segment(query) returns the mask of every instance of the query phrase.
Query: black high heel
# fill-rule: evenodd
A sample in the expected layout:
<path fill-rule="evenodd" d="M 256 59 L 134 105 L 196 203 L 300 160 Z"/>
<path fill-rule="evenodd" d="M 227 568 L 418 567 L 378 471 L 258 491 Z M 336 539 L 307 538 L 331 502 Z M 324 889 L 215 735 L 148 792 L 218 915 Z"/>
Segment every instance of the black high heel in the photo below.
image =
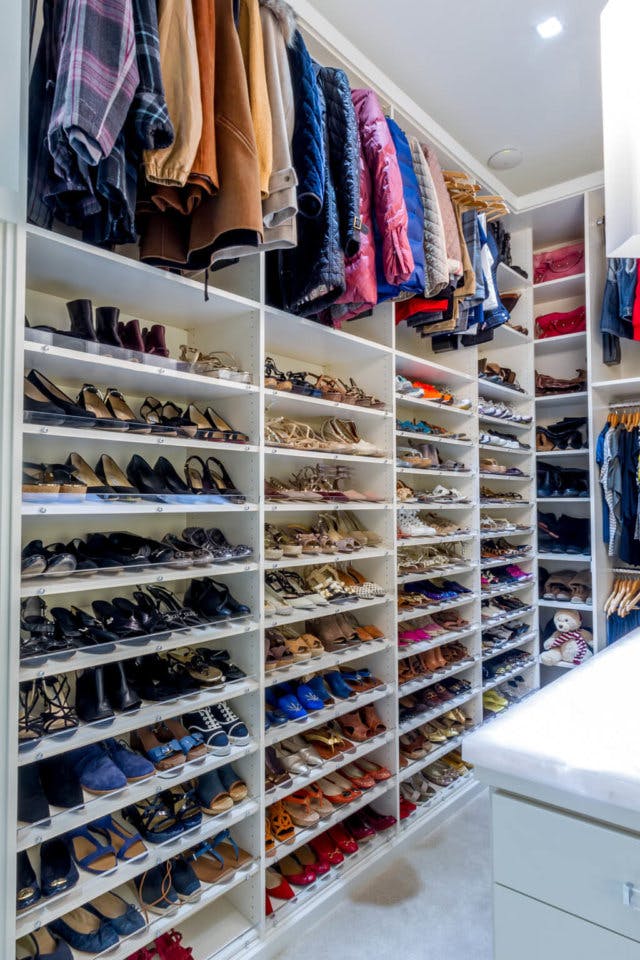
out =
<path fill-rule="evenodd" d="M 208 407 L 204 414 L 208 421 L 217 432 L 221 434 L 221 438 L 228 442 L 249 443 L 249 436 L 239 431 L 234 430 L 213 408 Z"/>
<path fill-rule="evenodd" d="M 79 720 L 75 710 L 69 703 L 71 691 L 69 682 L 66 676 L 61 675 L 46 678 L 38 681 L 44 703 L 44 708 L 41 714 L 40 718 L 44 735 L 72 734 L 76 730 L 79 724 Z"/>
<path fill-rule="evenodd" d="M 23 406 L 24 422 L 29 423 L 37 423 L 49 425 L 61 425 L 65 423 L 66 415 L 63 409 L 48 398 L 33 384 L 24 377 L 23 382 Z"/>
<path fill-rule="evenodd" d="M 151 433 L 151 426 L 144 421 L 138 420 L 126 401 L 122 393 L 115 388 L 109 387 L 106 392 L 104 402 L 108 411 L 115 421 L 123 425 L 129 432 L 147 434 Z"/>
<path fill-rule="evenodd" d="M 32 659 L 36 657 L 59 659 L 68 659 L 75 651 L 74 637 L 56 629 L 56 622 L 44 616 L 47 608 L 45 601 L 39 597 L 30 597 L 22 601 L 20 627 L 21 627 L 20 654 L 21 659 Z"/>
<path fill-rule="evenodd" d="M 166 425 L 176 428 L 179 436 L 193 439 L 198 435 L 198 427 L 186 417 L 181 409 L 171 402 L 167 402 L 162 406 L 161 413 L 161 422 Z"/>
<path fill-rule="evenodd" d="M 136 484 L 142 494 L 148 497 L 153 496 L 163 503 L 182 502 L 182 498 L 191 496 L 190 490 L 180 478 L 170 462 L 165 457 L 159 457 L 154 469 L 139 455 L 134 454 L 126 468 L 127 476 L 131 482 Z"/>
<path fill-rule="evenodd" d="M 193 610 L 189 609 L 190 605 L 181 603 L 175 595 L 171 591 L 164 587 L 159 587 L 155 585 L 150 585 L 146 588 L 156 602 L 158 610 L 166 617 L 168 621 L 184 627 L 194 627 L 202 625 L 201 620 Z"/>
<path fill-rule="evenodd" d="M 29 681 L 19 684 L 19 714 L 18 733 L 20 746 L 35 745 L 41 738 L 43 734 L 43 725 L 39 711 L 42 699 L 42 690 L 37 681 Z"/>
<path fill-rule="evenodd" d="M 167 424 L 163 424 L 161 419 L 162 403 L 155 398 L 148 396 L 140 407 L 140 415 L 145 423 L 149 425 L 154 434 L 174 437 L 178 435 L 177 429 Z"/>
<path fill-rule="evenodd" d="M 75 402 L 69 397 L 48 378 L 36 370 L 30 370 L 25 379 L 31 384 L 49 401 L 64 414 L 64 424 L 67 426 L 90 427 L 94 425 L 96 416 Z"/>
<path fill-rule="evenodd" d="M 227 499 L 236 502 L 246 502 L 246 496 L 236 488 L 226 468 L 222 462 L 213 456 L 209 456 L 206 461 L 206 466 L 208 473 L 208 480 L 218 493 Z"/>
<path fill-rule="evenodd" d="M 138 623 L 143 635 L 153 636 L 157 640 L 169 640 L 171 633 L 166 629 L 167 624 L 157 609 L 151 607 L 145 603 L 135 603 L 127 598 L 115 597 L 112 601 L 112 606 L 125 617 L 129 617 Z M 144 597 L 140 591 L 139 596 Z"/>
<path fill-rule="evenodd" d="M 98 388 L 91 384 L 85 383 L 78 394 L 78 404 L 88 415 L 93 417 L 93 425 L 99 429 L 123 432 L 128 430 L 127 424 L 115 419 L 105 403 L 101 393 Z"/>
<path fill-rule="evenodd" d="M 139 497 L 140 492 L 124 473 L 115 461 L 108 455 L 102 454 L 96 466 L 96 475 L 117 494 L 126 496 Z"/>
<path fill-rule="evenodd" d="M 107 720 L 114 720 L 115 714 L 107 699 L 104 687 L 104 674 L 102 665 L 94 668 L 87 668 L 76 676 L 76 710 L 81 720 L 86 723 L 95 723 Z"/>
<path fill-rule="evenodd" d="M 124 613 L 108 601 L 97 600 L 92 602 L 92 608 L 96 616 L 108 631 L 116 635 L 119 641 L 128 640 L 136 640 L 145 636 L 145 632 L 136 618 Z"/>
<path fill-rule="evenodd" d="M 120 638 L 116 633 L 105 628 L 101 622 L 79 607 L 72 606 L 70 610 L 60 607 L 52 608 L 51 615 L 55 619 L 60 631 L 66 634 L 78 636 L 78 646 L 82 648 L 89 648 L 87 652 L 92 652 L 91 647 L 101 647 L 94 652 L 101 654 L 115 648 Z"/>

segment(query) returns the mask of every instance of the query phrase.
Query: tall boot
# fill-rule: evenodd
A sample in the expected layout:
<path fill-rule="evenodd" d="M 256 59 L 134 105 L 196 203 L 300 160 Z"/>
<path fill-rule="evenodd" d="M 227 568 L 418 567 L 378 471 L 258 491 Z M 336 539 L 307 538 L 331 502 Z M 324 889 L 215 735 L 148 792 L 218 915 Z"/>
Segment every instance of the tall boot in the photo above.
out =
<path fill-rule="evenodd" d="M 79 717 L 88 723 L 111 718 L 115 715 L 105 694 L 103 666 L 92 668 L 87 668 L 77 677 L 76 686 L 76 711 Z"/>
<path fill-rule="evenodd" d="M 96 342 L 98 339 L 95 329 L 94 330 L 92 300 L 84 299 L 78 299 L 68 302 L 66 305 L 70 320 L 70 335 L 88 341 Z"/>
<path fill-rule="evenodd" d="M 122 341 L 118 332 L 118 321 L 120 310 L 116 307 L 107 306 L 96 309 L 96 321 L 97 339 L 105 345 L 123 347 Z"/>

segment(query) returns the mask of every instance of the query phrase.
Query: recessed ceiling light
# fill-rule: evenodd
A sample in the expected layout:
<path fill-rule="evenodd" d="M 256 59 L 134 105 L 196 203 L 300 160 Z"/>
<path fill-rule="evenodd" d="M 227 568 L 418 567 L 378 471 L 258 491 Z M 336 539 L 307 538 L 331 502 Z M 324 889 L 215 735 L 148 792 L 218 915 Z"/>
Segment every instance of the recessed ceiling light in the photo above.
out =
<path fill-rule="evenodd" d="M 512 147 L 508 147 L 500 150 L 491 155 L 487 161 L 489 166 L 494 169 L 501 170 L 513 169 L 521 163 L 523 159 L 523 154 L 518 148 Z"/>
<path fill-rule="evenodd" d="M 554 16 L 538 24 L 536 30 L 543 39 L 549 39 L 560 34 L 563 30 L 563 24 Z"/>

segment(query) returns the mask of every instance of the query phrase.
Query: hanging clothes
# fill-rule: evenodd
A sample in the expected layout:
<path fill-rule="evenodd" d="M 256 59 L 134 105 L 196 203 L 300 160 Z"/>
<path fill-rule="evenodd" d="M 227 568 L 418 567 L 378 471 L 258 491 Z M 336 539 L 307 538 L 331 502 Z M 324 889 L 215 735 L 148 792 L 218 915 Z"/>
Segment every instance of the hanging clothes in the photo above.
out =
<path fill-rule="evenodd" d="M 238 32 L 247 81 L 251 114 L 257 151 L 261 195 L 264 199 L 269 193 L 269 184 L 273 166 L 273 140 L 271 110 L 267 82 L 259 2 L 255 0 L 240 0 L 238 23 Z"/>
<path fill-rule="evenodd" d="M 623 423 L 603 429 L 597 443 L 596 458 L 600 466 L 600 483 L 606 508 L 603 512 L 603 537 L 609 556 L 618 558 L 629 565 L 640 566 L 640 524 L 639 520 L 640 500 L 640 429 L 636 426 L 629 427 Z"/>
<path fill-rule="evenodd" d="M 442 292 L 449 284 L 449 273 L 444 229 L 434 182 L 424 154 L 417 138 L 411 137 L 409 141 L 414 169 L 420 193 L 424 216 L 423 235 L 425 270 L 425 285 L 423 293 L 425 298 L 433 297 Z"/>
<path fill-rule="evenodd" d="M 422 149 L 429 167 L 437 194 L 439 208 L 443 223 L 450 279 L 451 285 L 456 286 L 463 273 L 462 254 L 460 242 L 460 234 L 453 205 L 446 185 L 440 164 L 434 150 L 427 145 L 422 144 Z"/>

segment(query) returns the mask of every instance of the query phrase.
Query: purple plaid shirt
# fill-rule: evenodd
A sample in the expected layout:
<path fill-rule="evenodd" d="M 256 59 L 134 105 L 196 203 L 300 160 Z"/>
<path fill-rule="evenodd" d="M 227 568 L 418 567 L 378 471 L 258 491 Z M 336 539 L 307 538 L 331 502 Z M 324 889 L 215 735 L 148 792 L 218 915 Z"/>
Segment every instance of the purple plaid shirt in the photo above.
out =
<path fill-rule="evenodd" d="M 62 38 L 52 113 L 48 134 L 49 147 L 57 176 L 74 180 L 80 164 L 94 165 L 109 155 L 123 126 L 139 82 L 133 14 L 132 0 L 67 0 L 62 27 Z"/>

